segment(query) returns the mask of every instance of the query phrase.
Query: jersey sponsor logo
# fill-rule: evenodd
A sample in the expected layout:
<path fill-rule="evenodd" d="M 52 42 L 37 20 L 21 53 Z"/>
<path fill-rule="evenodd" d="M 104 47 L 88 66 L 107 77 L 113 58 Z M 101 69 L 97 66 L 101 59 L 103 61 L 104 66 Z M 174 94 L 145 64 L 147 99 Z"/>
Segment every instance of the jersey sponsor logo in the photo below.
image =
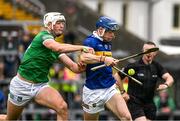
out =
<path fill-rule="evenodd" d="M 107 44 L 105 44 L 104 47 L 106 50 L 111 50 L 112 46 Z"/>
<path fill-rule="evenodd" d="M 41 38 L 44 40 L 49 39 L 54 39 L 54 37 L 50 35 L 45 35 Z"/>
<path fill-rule="evenodd" d="M 138 73 L 137 75 L 142 77 L 145 76 L 143 73 Z"/>
<path fill-rule="evenodd" d="M 108 45 L 106 44 L 104 45 L 105 49 L 108 49 Z"/>
<path fill-rule="evenodd" d="M 153 78 L 157 78 L 159 76 L 155 75 L 152 75 Z"/>
<path fill-rule="evenodd" d="M 112 49 L 112 45 L 109 45 L 109 49 L 111 50 Z"/>

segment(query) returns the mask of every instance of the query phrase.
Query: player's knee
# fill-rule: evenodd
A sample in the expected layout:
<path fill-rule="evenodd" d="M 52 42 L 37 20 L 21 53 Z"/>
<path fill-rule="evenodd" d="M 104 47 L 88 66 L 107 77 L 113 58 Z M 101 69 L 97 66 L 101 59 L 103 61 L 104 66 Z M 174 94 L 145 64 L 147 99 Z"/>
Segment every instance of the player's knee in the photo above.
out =
<path fill-rule="evenodd" d="M 0 117 L 0 121 L 6 121 L 7 119 L 7 115 L 1 114 Z"/>
<path fill-rule="evenodd" d="M 61 103 L 59 106 L 58 104 L 56 111 L 57 109 L 57 113 L 61 114 L 65 114 L 68 110 L 68 107 L 66 102 Z"/>

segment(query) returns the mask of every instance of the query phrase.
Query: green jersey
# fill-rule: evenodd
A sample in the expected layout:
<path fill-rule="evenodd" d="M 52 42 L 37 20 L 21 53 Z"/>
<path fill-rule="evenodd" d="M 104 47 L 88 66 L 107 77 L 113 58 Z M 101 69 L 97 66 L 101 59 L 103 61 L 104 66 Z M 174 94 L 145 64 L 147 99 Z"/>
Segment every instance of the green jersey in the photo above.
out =
<path fill-rule="evenodd" d="M 18 72 L 22 77 L 28 80 L 32 81 L 36 83 L 42 83 L 47 82 L 49 81 L 48 76 L 49 70 L 53 63 L 58 59 L 59 53 L 53 51 L 47 48 L 43 45 L 43 41 L 49 39 L 53 39 L 52 42 L 54 39 L 54 38 L 51 34 L 46 31 L 43 31 L 38 34 L 37 34 L 28 48 L 24 54 L 22 61 L 22 62 L 19 67 Z"/>

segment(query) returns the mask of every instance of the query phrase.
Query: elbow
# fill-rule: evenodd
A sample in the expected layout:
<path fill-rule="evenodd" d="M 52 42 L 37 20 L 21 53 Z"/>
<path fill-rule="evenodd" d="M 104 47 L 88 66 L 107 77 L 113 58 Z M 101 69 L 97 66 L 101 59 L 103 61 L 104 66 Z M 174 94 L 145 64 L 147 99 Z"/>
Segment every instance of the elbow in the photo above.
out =
<path fill-rule="evenodd" d="M 173 85 L 174 81 L 174 79 L 170 74 L 171 85 Z"/>
<path fill-rule="evenodd" d="M 66 49 L 60 46 L 58 47 L 53 48 L 53 51 L 60 53 L 65 53 L 66 51 Z"/>
<path fill-rule="evenodd" d="M 169 79 L 166 80 L 169 80 L 169 86 L 172 86 L 174 82 L 174 80 L 172 76 L 170 76 Z"/>

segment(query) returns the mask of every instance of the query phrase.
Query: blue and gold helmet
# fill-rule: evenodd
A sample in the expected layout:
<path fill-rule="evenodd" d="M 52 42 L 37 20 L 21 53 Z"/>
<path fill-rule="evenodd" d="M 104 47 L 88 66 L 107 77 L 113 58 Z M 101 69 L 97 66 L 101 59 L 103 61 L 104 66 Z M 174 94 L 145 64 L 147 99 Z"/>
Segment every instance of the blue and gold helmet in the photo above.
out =
<path fill-rule="evenodd" d="M 106 29 L 107 32 L 109 30 L 113 31 L 117 31 L 119 28 L 119 26 L 117 22 L 111 18 L 105 16 L 101 16 L 103 17 L 100 17 L 98 21 L 96 23 L 96 28 L 102 27 Z"/>

